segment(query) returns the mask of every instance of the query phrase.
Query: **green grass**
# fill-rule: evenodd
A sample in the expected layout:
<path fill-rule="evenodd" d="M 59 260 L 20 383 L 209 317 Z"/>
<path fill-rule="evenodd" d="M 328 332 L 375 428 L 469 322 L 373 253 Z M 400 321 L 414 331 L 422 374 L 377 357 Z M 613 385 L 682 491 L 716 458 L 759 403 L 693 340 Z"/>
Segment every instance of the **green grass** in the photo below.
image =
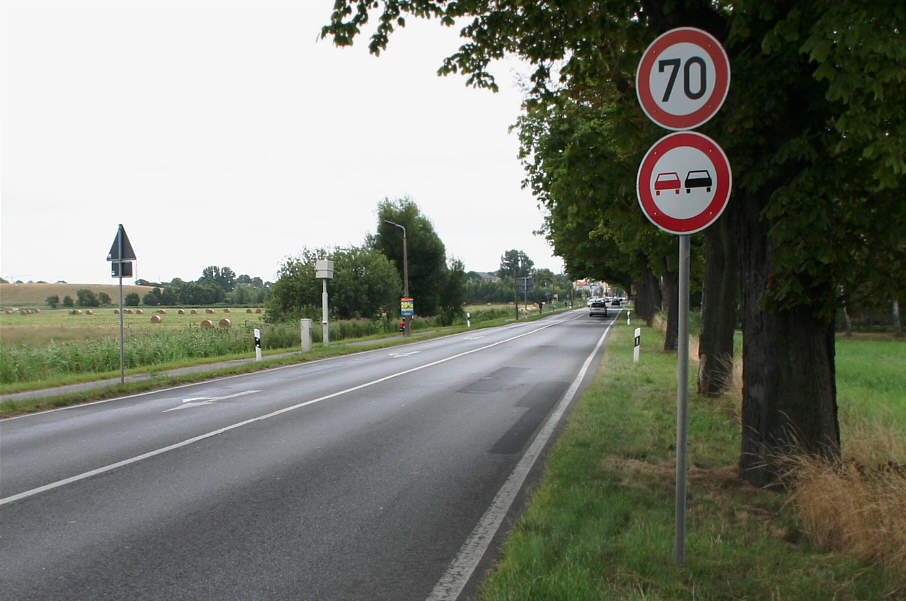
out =
<path fill-rule="evenodd" d="M 481 601 L 574 601 L 610 599 L 639 600 L 835 600 L 904 599 L 903 582 L 880 568 L 813 545 L 797 526 L 794 512 L 782 495 L 753 488 L 735 478 L 740 441 L 736 409 L 731 402 L 690 397 L 688 513 L 685 566 L 674 564 L 674 468 L 676 384 L 676 355 L 661 352 L 663 336 L 644 327 L 642 362 L 632 365 L 632 327 L 615 327 L 597 378 L 576 405 L 563 436 L 550 453 L 544 477 L 505 544 L 497 570 L 483 583 Z M 690 391 L 694 391 L 694 365 L 690 372 Z"/>
<path fill-rule="evenodd" d="M 841 337 L 836 340 L 836 356 L 839 410 L 842 420 L 882 421 L 894 426 L 906 436 L 906 391 L 904 385 L 906 370 L 906 343 L 890 338 L 875 340 L 850 339 Z"/>

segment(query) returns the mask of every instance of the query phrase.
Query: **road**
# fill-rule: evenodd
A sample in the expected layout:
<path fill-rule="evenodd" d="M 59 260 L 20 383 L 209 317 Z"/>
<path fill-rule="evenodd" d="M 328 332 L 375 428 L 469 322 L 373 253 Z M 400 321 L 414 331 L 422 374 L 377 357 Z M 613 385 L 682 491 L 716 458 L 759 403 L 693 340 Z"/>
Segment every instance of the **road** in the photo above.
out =
<path fill-rule="evenodd" d="M 414 344 L 290 366 L 0 421 L 0 600 L 227 599 L 361 600 L 452 599 L 476 586 L 471 571 L 483 552 L 559 417 L 596 368 L 610 320 L 591 318 L 585 309 L 537 321 L 455 335 Z"/>

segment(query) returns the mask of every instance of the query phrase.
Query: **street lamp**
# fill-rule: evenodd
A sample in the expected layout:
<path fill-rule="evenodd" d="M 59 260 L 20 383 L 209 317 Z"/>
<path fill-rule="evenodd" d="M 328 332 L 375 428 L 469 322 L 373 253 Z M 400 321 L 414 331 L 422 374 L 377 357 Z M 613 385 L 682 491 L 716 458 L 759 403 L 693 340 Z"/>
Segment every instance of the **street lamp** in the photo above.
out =
<path fill-rule="evenodd" d="M 405 226 L 386 219 L 384 219 L 384 222 L 400 228 L 403 233 L 403 267 L 404 289 L 404 298 L 410 298 L 409 294 L 408 273 L 407 248 L 407 234 Z M 405 323 L 404 330 L 404 336 L 410 336 L 410 316 L 406 315 L 404 318 Z"/>

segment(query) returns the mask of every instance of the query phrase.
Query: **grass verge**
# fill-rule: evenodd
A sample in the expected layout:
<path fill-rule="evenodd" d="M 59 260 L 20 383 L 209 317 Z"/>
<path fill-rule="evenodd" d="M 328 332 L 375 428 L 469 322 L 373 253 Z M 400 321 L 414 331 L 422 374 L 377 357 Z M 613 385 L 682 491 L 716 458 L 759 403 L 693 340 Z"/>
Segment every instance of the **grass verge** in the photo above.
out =
<path fill-rule="evenodd" d="M 757 600 L 834 600 L 904 599 L 904 578 L 875 562 L 862 561 L 817 544 L 800 528 L 795 508 L 785 496 L 752 487 L 736 479 L 736 465 L 740 445 L 736 401 L 690 397 L 688 513 L 685 566 L 673 562 L 676 356 L 661 352 L 664 337 L 657 331 L 643 327 L 643 356 L 638 366 L 632 363 L 632 327 L 616 326 L 607 347 L 603 368 L 574 409 L 564 433 L 549 455 L 544 477 L 502 549 L 499 565 L 483 584 L 480 598 L 484 601 L 517 600 Z"/>

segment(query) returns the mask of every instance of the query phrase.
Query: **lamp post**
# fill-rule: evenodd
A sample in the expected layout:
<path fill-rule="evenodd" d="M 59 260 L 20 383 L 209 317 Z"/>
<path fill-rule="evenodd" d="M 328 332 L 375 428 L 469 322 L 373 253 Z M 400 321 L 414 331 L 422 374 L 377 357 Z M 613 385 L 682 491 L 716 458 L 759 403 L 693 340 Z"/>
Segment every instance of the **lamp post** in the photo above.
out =
<path fill-rule="evenodd" d="M 408 272 L 407 249 L 407 234 L 405 226 L 386 219 L 384 219 L 384 222 L 400 228 L 403 233 L 403 268 L 404 290 L 404 298 L 410 298 L 409 293 Z M 404 317 L 405 323 L 404 332 L 404 336 L 410 336 L 410 316 L 408 315 Z"/>

